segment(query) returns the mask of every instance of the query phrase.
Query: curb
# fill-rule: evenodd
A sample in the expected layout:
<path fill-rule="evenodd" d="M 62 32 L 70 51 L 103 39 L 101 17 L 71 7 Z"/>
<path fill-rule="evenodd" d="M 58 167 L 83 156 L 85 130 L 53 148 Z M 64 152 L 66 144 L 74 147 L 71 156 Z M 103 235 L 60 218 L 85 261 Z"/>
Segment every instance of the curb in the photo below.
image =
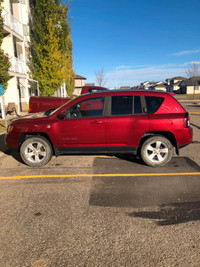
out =
<path fill-rule="evenodd" d="M 4 152 L 0 151 L 0 158 L 4 156 Z"/>

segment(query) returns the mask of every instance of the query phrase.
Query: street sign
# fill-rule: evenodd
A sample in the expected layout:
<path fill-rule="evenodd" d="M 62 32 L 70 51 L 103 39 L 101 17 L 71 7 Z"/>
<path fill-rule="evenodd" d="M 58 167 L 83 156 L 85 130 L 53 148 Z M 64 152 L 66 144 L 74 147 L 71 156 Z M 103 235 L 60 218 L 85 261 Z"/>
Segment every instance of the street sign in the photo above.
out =
<path fill-rule="evenodd" d="M 3 85 L 0 85 L 0 99 L 1 113 L 2 119 L 6 120 L 5 121 L 5 125 L 7 129 L 7 121 L 6 117 L 5 104 L 5 102 L 4 89 Z"/>
<path fill-rule="evenodd" d="M 0 85 L 0 95 L 4 95 L 4 89 L 3 85 Z"/>

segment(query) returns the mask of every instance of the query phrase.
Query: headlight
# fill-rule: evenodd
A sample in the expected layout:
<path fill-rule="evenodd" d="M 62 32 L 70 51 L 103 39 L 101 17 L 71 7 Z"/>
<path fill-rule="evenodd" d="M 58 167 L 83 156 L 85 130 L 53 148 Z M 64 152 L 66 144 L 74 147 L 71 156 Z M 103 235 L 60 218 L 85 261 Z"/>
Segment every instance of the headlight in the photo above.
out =
<path fill-rule="evenodd" d="M 7 128 L 7 132 L 8 134 L 12 132 L 13 128 L 13 126 L 9 124 Z"/>

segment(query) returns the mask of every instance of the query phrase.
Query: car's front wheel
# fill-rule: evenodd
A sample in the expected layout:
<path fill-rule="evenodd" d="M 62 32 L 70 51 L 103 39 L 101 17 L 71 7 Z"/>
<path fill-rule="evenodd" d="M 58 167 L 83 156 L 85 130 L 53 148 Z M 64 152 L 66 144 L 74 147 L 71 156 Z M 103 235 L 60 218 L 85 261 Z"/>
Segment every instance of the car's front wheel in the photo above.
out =
<path fill-rule="evenodd" d="M 35 167 L 43 166 L 49 162 L 51 158 L 53 153 L 51 144 L 49 142 L 46 138 L 43 137 L 33 136 L 24 141 L 21 146 L 20 149 L 20 154 L 22 159 L 26 164 L 30 166 Z"/>
<path fill-rule="evenodd" d="M 147 165 L 155 167 L 158 166 L 163 166 L 167 164 L 171 159 L 173 155 L 173 147 L 171 143 L 167 138 L 160 136 L 154 136 L 149 138 L 143 143 L 143 144 L 141 148 L 141 157 L 142 159 Z"/>

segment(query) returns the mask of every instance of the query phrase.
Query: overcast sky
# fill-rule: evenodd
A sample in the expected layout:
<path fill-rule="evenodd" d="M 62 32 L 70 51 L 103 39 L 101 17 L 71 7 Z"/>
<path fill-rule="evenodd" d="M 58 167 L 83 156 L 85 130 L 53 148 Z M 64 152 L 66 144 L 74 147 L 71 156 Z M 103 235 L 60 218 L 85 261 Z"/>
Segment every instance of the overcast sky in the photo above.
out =
<path fill-rule="evenodd" d="M 186 76 L 185 72 L 192 62 L 200 62 L 200 0 L 71 0 L 70 15 L 72 18 L 72 32 L 74 68 L 77 74 L 87 78 L 86 83 L 96 82 L 95 77 L 95 72 L 103 68 L 106 75 L 106 87 L 112 88 L 116 86 L 119 87 L 123 85 L 130 86 L 136 85 L 146 80 L 153 81 L 164 80 L 176 76 Z"/>

